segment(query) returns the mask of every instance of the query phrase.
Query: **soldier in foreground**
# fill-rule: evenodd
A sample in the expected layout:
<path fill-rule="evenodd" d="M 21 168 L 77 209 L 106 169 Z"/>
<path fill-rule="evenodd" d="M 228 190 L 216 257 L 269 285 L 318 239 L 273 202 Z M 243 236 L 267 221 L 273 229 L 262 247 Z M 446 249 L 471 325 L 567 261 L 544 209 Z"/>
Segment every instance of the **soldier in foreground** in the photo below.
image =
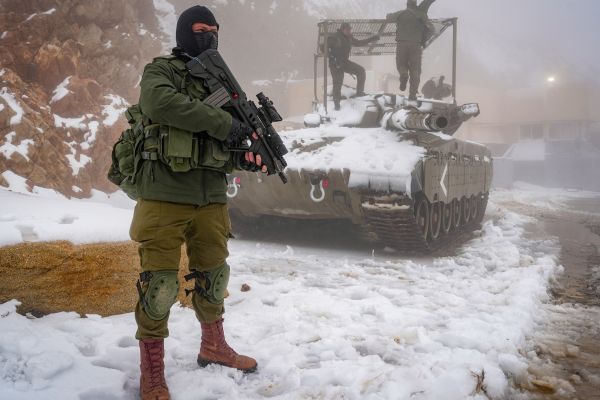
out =
<path fill-rule="evenodd" d="M 268 172 L 262 161 L 267 157 L 261 152 L 234 153 L 226 151 L 245 137 L 258 138 L 252 129 L 238 121 L 222 109 L 202 102 L 208 95 L 203 79 L 190 75 L 184 60 L 172 55 L 155 59 L 144 69 L 139 105 L 144 123 L 145 148 L 153 149 L 152 142 L 169 141 L 154 147 L 154 152 L 142 152 L 144 158 L 137 182 L 138 199 L 130 231 L 131 238 L 138 242 L 142 271 L 138 285 L 140 297 L 135 312 L 141 360 L 141 376 L 140 393 L 142 399 L 162 400 L 170 398 L 164 375 L 164 340 L 168 335 L 169 310 L 176 300 L 179 286 L 178 273 L 182 243 L 186 244 L 191 274 L 185 278 L 195 279 L 192 303 L 202 331 L 201 346 L 197 361 L 201 367 L 214 363 L 252 373 L 258 365 L 254 359 L 236 353 L 225 341 L 223 326 L 224 300 L 230 269 L 227 263 L 230 223 L 226 202 L 226 173 L 231 171 L 234 165 L 248 170 Z M 212 12 L 207 7 L 195 6 L 182 13 L 178 21 L 176 34 L 178 49 L 174 54 L 186 54 L 194 58 L 207 50 L 217 48 L 219 26 Z M 192 153 L 190 165 L 181 164 L 183 154 Z"/>
<path fill-rule="evenodd" d="M 352 29 L 350 24 L 346 23 L 342 23 L 340 29 L 328 39 L 328 44 L 329 64 L 333 82 L 333 97 L 335 110 L 340 110 L 341 92 L 345 73 L 356 75 L 357 79 L 356 97 L 365 96 L 364 90 L 366 77 L 365 69 L 361 66 L 349 60 L 352 46 L 362 47 L 372 42 L 379 40 L 379 34 L 363 40 L 356 39 L 352 34 Z"/>
<path fill-rule="evenodd" d="M 416 96 L 419 88 L 422 62 L 423 47 L 433 31 L 428 18 L 428 10 L 435 0 L 423 0 L 420 5 L 417 5 L 417 0 L 407 0 L 407 9 L 393 13 L 387 15 L 386 19 L 397 24 L 397 34 L 396 38 L 397 44 L 396 62 L 398 71 L 400 75 L 400 90 L 405 91 L 410 78 L 409 100 L 416 100 Z"/>

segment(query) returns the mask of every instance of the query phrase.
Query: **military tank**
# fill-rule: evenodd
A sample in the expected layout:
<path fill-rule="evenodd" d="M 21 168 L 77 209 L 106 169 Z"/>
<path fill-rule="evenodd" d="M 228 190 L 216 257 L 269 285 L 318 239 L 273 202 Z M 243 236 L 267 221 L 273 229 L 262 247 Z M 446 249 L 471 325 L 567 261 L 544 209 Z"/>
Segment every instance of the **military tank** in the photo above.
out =
<path fill-rule="evenodd" d="M 473 103 L 459 106 L 453 100 L 448 102 L 424 99 L 410 101 L 404 96 L 392 94 L 369 95 L 344 101 L 340 112 L 327 113 L 327 96 L 324 102 L 316 106 L 315 112 L 305 117 L 305 129 L 280 133 L 290 152 L 286 155 L 288 184 L 284 185 L 277 179 L 268 178 L 258 173 L 238 172 L 229 176 L 229 206 L 234 216 L 249 219 L 267 216 L 298 220 L 346 221 L 357 227 L 366 239 L 408 253 L 430 253 L 454 245 L 478 227 L 485 214 L 492 177 L 491 151 L 481 144 L 456 139 L 452 136 L 464 122 L 479 115 L 479 106 Z M 360 26 L 364 21 L 334 20 L 329 26 L 348 22 Z M 384 38 L 387 29 L 379 27 L 379 32 Z"/>

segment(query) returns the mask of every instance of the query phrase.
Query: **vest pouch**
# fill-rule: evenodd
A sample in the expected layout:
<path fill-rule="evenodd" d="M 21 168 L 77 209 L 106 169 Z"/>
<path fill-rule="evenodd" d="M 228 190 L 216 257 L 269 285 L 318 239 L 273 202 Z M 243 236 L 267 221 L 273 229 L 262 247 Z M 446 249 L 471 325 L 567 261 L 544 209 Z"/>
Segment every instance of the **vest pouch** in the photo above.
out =
<path fill-rule="evenodd" d="M 193 133 L 191 132 L 176 128 L 171 126 L 160 125 L 159 152 L 163 161 L 168 165 L 173 172 L 186 172 L 190 171 L 192 167 Z"/>
<path fill-rule="evenodd" d="M 130 125 L 130 128 L 125 130 L 114 145 L 111 154 L 111 158 L 112 162 L 107 176 L 110 181 L 121 188 L 131 199 L 137 199 L 136 178 L 141 166 L 142 161 L 142 153 L 144 133 L 141 114 L 137 105 L 129 107 L 125 114 Z"/>
<path fill-rule="evenodd" d="M 118 170 L 124 177 L 133 177 L 135 173 L 135 156 L 136 138 L 133 129 L 127 129 L 122 134 L 119 140 L 115 144 L 113 149 L 114 155 L 114 160 L 116 161 Z"/>
<path fill-rule="evenodd" d="M 153 160 L 159 159 L 158 155 L 160 152 L 160 124 L 153 124 L 144 128 L 144 140 L 143 151 L 145 156 L 144 159 Z"/>
<path fill-rule="evenodd" d="M 199 150 L 199 157 L 198 163 L 200 168 L 201 167 L 220 170 L 224 168 L 230 159 L 230 152 L 225 150 L 220 142 L 206 135 L 202 135 L 198 143 L 200 147 Z"/>

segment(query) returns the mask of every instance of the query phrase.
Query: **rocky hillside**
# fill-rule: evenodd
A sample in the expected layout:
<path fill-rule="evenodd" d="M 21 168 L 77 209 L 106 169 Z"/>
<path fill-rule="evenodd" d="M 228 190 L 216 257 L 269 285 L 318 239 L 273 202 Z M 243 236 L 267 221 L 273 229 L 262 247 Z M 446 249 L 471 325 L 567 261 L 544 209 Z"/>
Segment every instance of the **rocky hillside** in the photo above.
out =
<path fill-rule="evenodd" d="M 161 29 L 170 5 L 162 0 L 104 0 L 94 1 L 60 0 L 1 0 L 0 6 L 0 185 L 7 186 L 14 174 L 26 178 L 29 185 L 52 188 L 70 196 L 85 197 L 93 187 L 110 192 L 115 189 L 105 178 L 112 144 L 126 123 L 121 115 L 127 104 L 137 100 L 140 75 L 145 63 L 162 51 L 169 39 L 163 35 Z"/>

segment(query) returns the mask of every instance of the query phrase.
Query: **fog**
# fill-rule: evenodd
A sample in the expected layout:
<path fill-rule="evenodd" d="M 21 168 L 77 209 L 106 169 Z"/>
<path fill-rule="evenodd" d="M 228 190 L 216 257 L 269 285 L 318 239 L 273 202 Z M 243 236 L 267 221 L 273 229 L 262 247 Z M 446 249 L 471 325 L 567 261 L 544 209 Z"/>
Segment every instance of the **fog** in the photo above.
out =
<path fill-rule="evenodd" d="M 430 9 L 430 18 L 458 17 L 458 50 L 457 99 L 458 103 L 479 102 L 483 114 L 458 132 L 459 137 L 488 144 L 498 159 L 497 186 L 508 186 L 521 179 L 535 184 L 600 190 L 599 184 L 589 185 L 590 181 L 599 181 L 596 171 L 600 165 L 600 54 L 597 50 L 600 33 L 600 2 L 593 0 L 437 0 Z M 314 54 L 316 50 L 317 24 L 320 19 L 359 18 L 384 18 L 385 14 L 405 8 L 405 0 L 228 0 L 211 0 L 204 3 L 213 9 L 220 24 L 220 50 L 250 96 L 263 89 L 274 100 L 285 118 L 298 117 L 311 110 Z M 447 32 L 424 52 L 422 84 L 430 77 L 441 75 L 451 77 L 452 33 Z M 393 55 L 380 57 L 356 57 L 352 59 L 368 69 L 366 91 L 397 90 L 397 83 L 383 87 L 381 82 L 388 74 L 396 83 L 397 74 Z M 521 143 L 530 140 L 545 141 L 557 139 L 576 143 L 526 145 L 524 150 Z M 173 0 L 178 12 L 198 3 L 192 0 Z M 561 179 L 556 179 L 557 173 L 545 166 L 559 165 Z M 543 165 L 529 168 L 528 162 L 543 161 Z M 352 86 L 356 82 L 346 74 L 345 84 Z M 323 67 L 319 64 L 318 77 L 323 77 Z M 569 149 L 561 154 L 553 149 Z"/>
<path fill-rule="evenodd" d="M 514 88 L 535 84 L 536 80 L 549 74 L 563 74 L 567 76 L 597 80 L 600 75 L 600 54 L 597 50 L 597 42 L 600 37 L 600 25 L 596 22 L 600 14 L 600 2 L 593 0 L 439 0 L 431 7 L 430 18 L 459 17 L 460 76 L 463 83 L 498 85 Z M 405 0 L 381 0 L 376 2 L 367 0 L 290 0 L 286 1 L 266 0 L 213 0 L 205 3 L 212 6 L 221 25 L 221 51 L 234 62 L 244 60 L 245 71 L 241 73 L 257 79 L 274 79 L 277 72 L 285 74 L 297 71 L 300 78 L 312 78 L 312 56 L 316 47 L 316 24 L 319 18 L 384 18 L 385 14 L 404 8 Z M 179 11 L 198 2 L 190 0 L 176 0 L 175 3 Z M 253 52 L 265 58 L 252 57 Z"/>

